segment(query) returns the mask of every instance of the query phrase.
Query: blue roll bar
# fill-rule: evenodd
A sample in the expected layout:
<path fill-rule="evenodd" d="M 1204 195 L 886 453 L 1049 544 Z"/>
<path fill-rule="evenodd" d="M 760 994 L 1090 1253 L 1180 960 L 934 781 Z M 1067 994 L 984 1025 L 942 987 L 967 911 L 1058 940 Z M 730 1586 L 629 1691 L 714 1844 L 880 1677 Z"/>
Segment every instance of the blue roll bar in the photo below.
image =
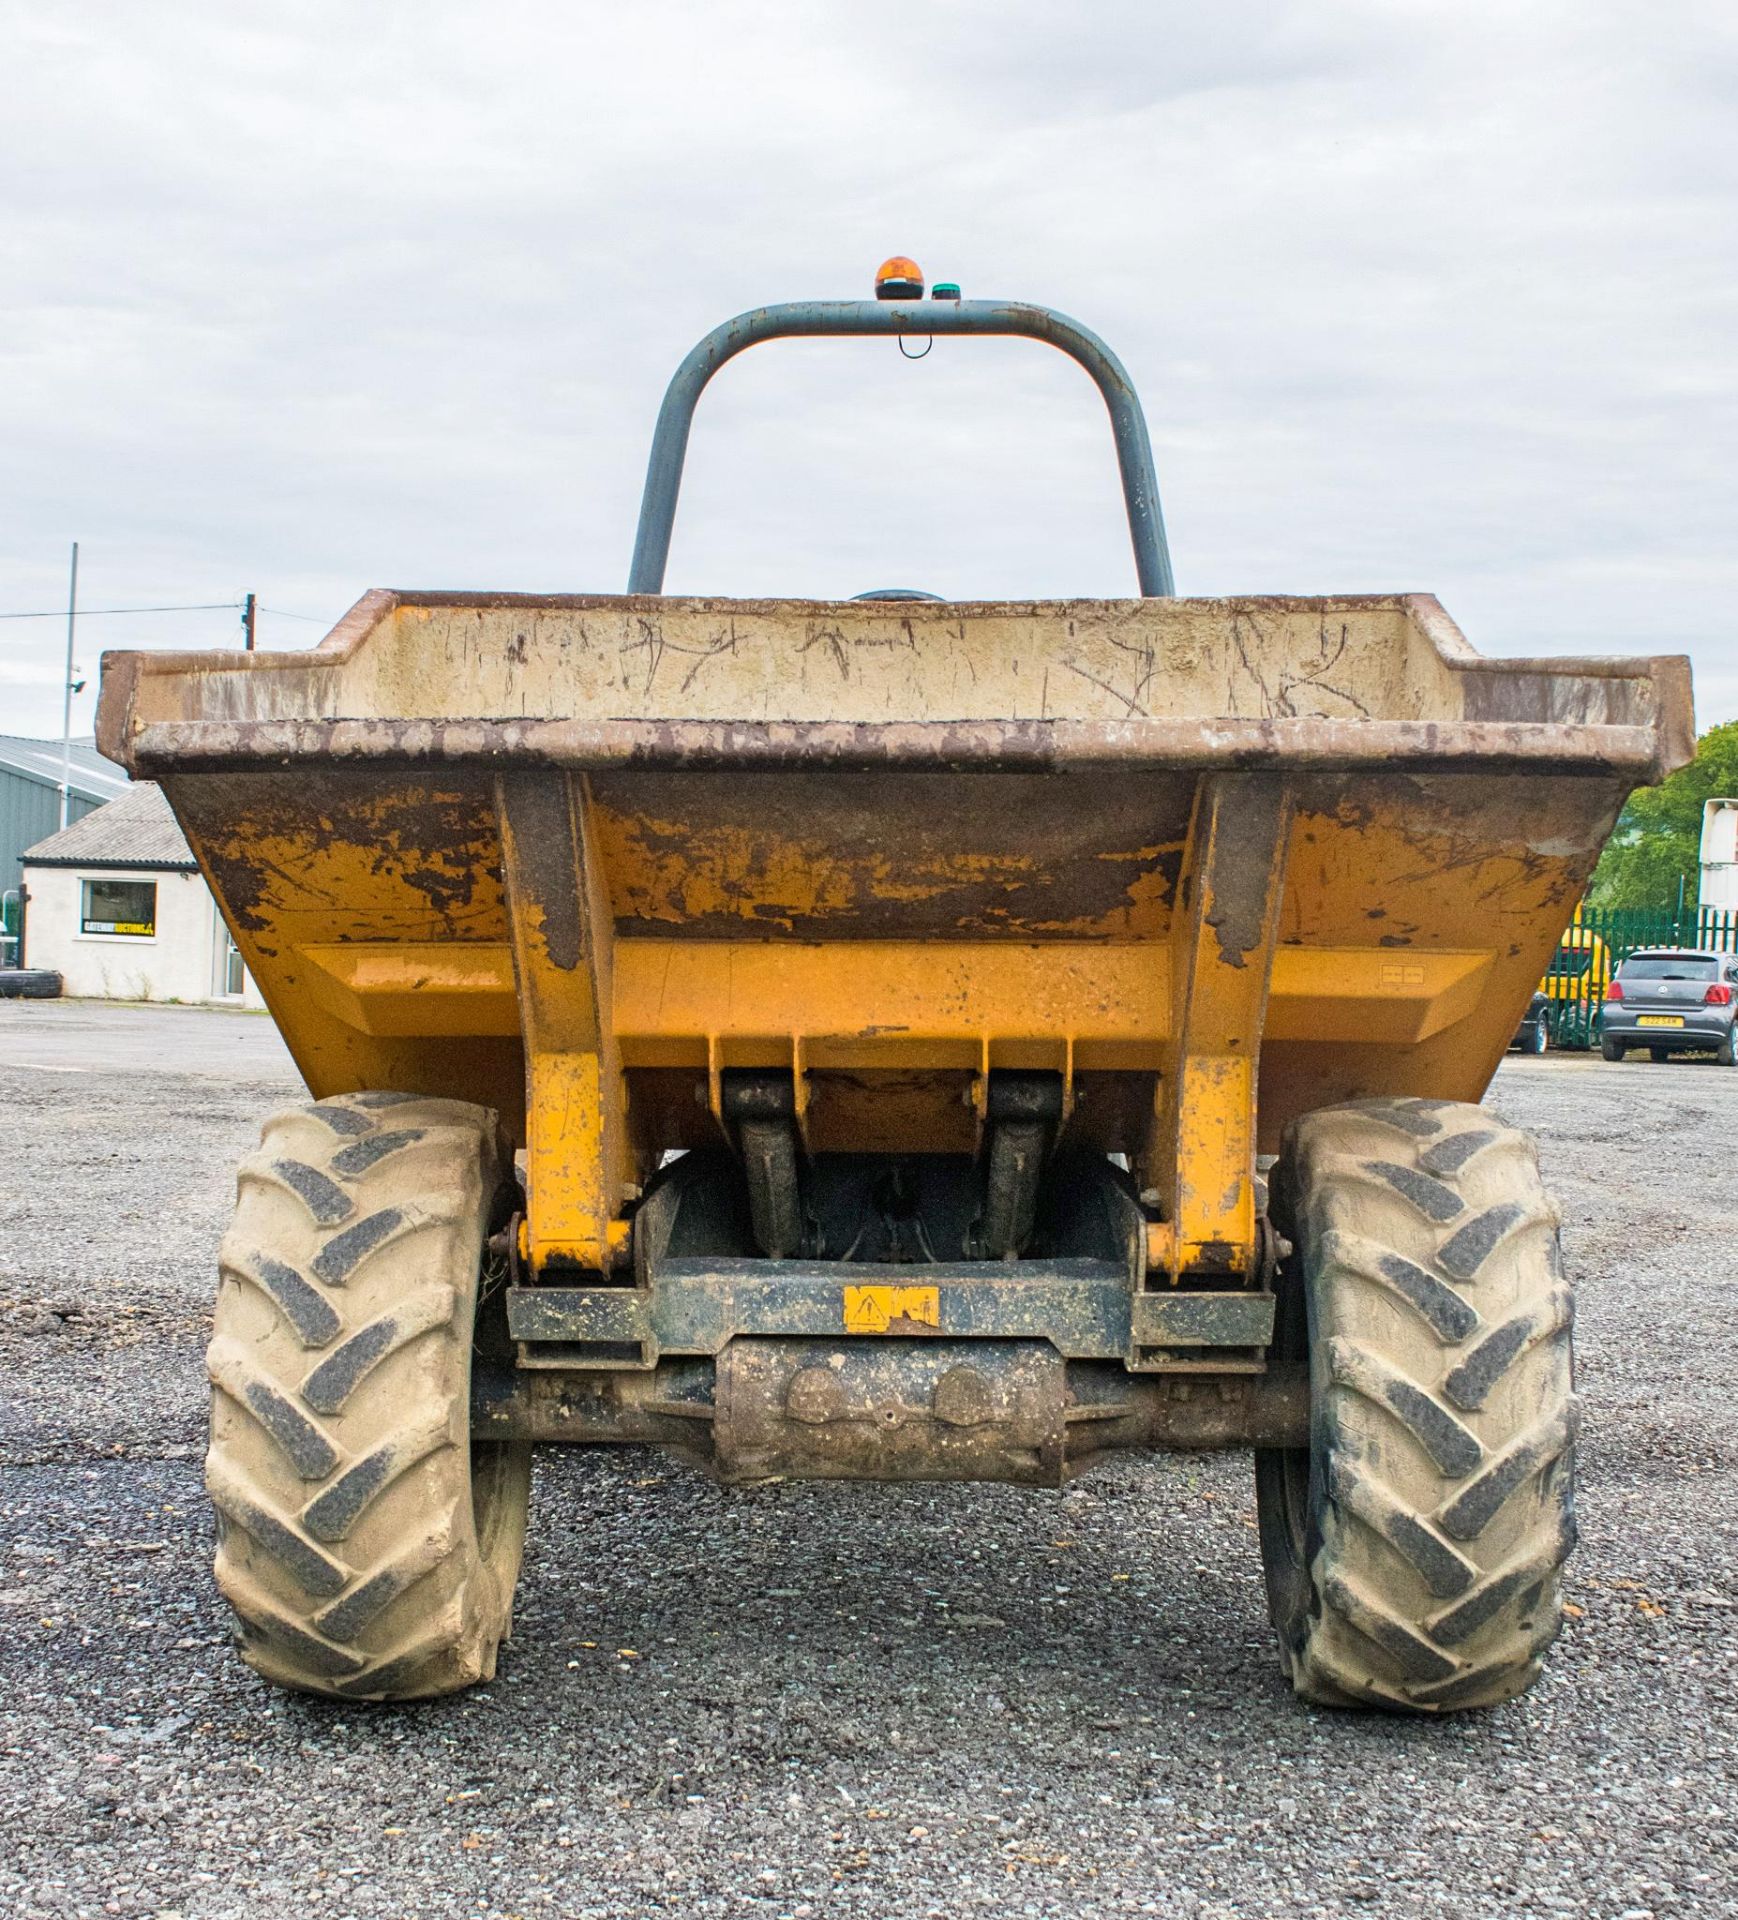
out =
<path fill-rule="evenodd" d="M 750 310 L 714 329 L 686 356 L 667 389 L 656 425 L 642 502 L 628 591 L 637 594 L 661 594 L 692 419 L 701 393 L 721 365 L 748 347 L 773 338 L 888 335 L 914 338 L 955 335 L 1032 337 L 1076 359 L 1097 384 L 1111 419 L 1140 590 L 1143 597 L 1170 597 L 1174 587 L 1148 432 L 1138 396 L 1121 362 L 1093 332 L 1045 306 L 1003 301 L 869 300 L 796 302 Z"/>

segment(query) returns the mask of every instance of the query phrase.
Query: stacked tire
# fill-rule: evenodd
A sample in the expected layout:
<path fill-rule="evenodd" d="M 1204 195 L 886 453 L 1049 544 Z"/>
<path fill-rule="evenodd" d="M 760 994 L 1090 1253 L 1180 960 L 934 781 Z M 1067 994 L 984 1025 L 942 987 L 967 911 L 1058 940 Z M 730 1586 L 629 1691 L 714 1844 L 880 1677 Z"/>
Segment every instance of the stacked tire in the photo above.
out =
<path fill-rule="evenodd" d="M 46 999 L 59 997 L 63 990 L 63 978 L 58 972 L 44 969 L 0 968 L 0 998 Z"/>

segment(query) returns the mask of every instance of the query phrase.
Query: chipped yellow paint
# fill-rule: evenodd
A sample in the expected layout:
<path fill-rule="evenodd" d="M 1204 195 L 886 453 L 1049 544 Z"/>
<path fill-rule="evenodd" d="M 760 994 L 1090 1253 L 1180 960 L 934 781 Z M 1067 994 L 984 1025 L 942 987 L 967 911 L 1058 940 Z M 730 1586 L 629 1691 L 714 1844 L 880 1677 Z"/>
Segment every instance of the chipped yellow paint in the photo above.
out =
<path fill-rule="evenodd" d="M 854 904 L 857 889 L 852 874 L 840 865 L 835 850 L 799 840 L 775 839 L 740 828 L 656 819 L 626 819 L 600 806 L 595 826 L 603 857 L 618 876 L 618 910 L 635 918 L 677 924 L 726 915 L 765 927 L 845 911 Z"/>
<path fill-rule="evenodd" d="M 1141 602 L 982 606 L 454 598 L 426 606 L 378 595 L 308 655 L 133 656 L 106 685 L 105 741 L 163 785 L 299 1067 L 317 1096 L 366 1087 L 444 1094 L 492 1107 L 527 1158 L 531 1260 L 607 1265 L 624 1246 L 623 1192 L 671 1148 L 717 1146 L 721 1075 L 737 1066 L 789 1070 L 810 1152 L 974 1151 L 980 1144 L 988 1072 L 1007 1066 L 1062 1074 L 1069 1147 L 1129 1154 L 1166 1217 L 1151 1243 L 1155 1266 L 1245 1271 L 1254 1245 L 1250 1158 L 1301 1111 L 1374 1093 L 1479 1098 L 1639 766 L 1635 736 L 1653 732 L 1661 764 L 1689 742 L 1688 707 L 1675 665 L 1481 662 L 1430 600 Z M 739 742 L 660 762 L 684 725 L 766 730 L 755 751 L 792 747 L 807 724 L 1093 722 L 1096 759 L 1064 744 L 1041 770 L 1019 757 L 962 775 L 936 760 L 732 764 Z M 1223 940 L 1217 882 L 1203 905 L 1199 795 L 1246 751 L 1290 780 L 1297 809 L 1252 934 Z M 1457 731 L 1500 720 L 1533 735 L 1571 711 L 1624 748 L 1498 776 Z M 1396 769 L 1320 724 L 1348 719 L 1440 727 L 1441 758 Z M 503 788 L 570 796 L 516 851 Z M 597 740 L 621 722 L 642 726 L 633 751 L 600 755 Z M 1180 756 L 1123 761 L 1156 726 Z M 1264 742 L 1223 730 L 1238 715 L 1272 730 Z M 286 737 L 331 721 L 313 745 Z M 545 857 L 564 834 L 566 870 Z"/>
<path fill-rule="evenodd" d="M 842 1312 L 845 1331 L 856 1334 L 879 1334 L 887 1332 L 896 1320 L 939 1329 L 939 1290 L 933 1287 L 869 1284 L 844 1288 Z"/>

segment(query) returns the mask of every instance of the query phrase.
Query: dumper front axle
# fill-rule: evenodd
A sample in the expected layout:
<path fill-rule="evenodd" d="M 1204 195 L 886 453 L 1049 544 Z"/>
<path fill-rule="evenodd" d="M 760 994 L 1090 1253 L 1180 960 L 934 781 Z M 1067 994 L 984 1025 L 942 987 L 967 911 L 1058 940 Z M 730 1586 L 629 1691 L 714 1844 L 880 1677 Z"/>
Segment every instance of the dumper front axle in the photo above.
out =
<path fill-rule="evenodd" d="M 734 1341 L 714 1359 L 665 1360 L 646 1373 L 478 1370 L 472 1386 L 472 1435 L 486 1440 L 659 1446 L 687 1457 L 727 1484 L 787 1477 L 886 1480 L 992 1480 L 1055 1487 L 1110 1449 L 1204 1450 L 1307 1445 L 1310 1385 L 1302 1368 L 1215 1377 L 1132 1375 L 1112 1363 L 1069 1361 L 1037 1342 L 894 1339 Z"/>

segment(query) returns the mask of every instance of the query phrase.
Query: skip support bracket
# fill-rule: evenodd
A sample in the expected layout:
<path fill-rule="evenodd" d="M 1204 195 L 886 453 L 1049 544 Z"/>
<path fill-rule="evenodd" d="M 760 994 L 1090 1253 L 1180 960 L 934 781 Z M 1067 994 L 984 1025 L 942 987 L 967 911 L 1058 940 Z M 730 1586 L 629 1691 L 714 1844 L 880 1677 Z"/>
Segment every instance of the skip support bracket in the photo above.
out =
<path fill-rule="evenodd" d="M 589 783 L 583 775 L 537 772 L 499 776 L 496 789 L 509 924 L 525 1044 L 527 1092 L 527 1218 L 525 1254 L 534 1271 L 552 1263 L 606 1273 L 628 1249 L 628 1226 L 618 1215 L 629 1163 L 622 1071 L 613 1023 L 613 922 L 595 847 Z"/>
<path fill-rule="evenodd" d="M 1283 776 L 1227 772 L 1206 777 L 1198 788 L 1181 877 L 1172 952 L 1173 1037 L 1167 1069 L 1162 1073 L 1144 1166 L 1147 1187 L 1155 1191 L 1160 1220 L 1149 1234 L 1148 1282 L 1160 1286 L 1199 1276 L 1253 1277 L 1258 1263 L 1254 1168 L 1259 1050 L 1274 959 L 1293 811 L 1293 797 Z"/>

